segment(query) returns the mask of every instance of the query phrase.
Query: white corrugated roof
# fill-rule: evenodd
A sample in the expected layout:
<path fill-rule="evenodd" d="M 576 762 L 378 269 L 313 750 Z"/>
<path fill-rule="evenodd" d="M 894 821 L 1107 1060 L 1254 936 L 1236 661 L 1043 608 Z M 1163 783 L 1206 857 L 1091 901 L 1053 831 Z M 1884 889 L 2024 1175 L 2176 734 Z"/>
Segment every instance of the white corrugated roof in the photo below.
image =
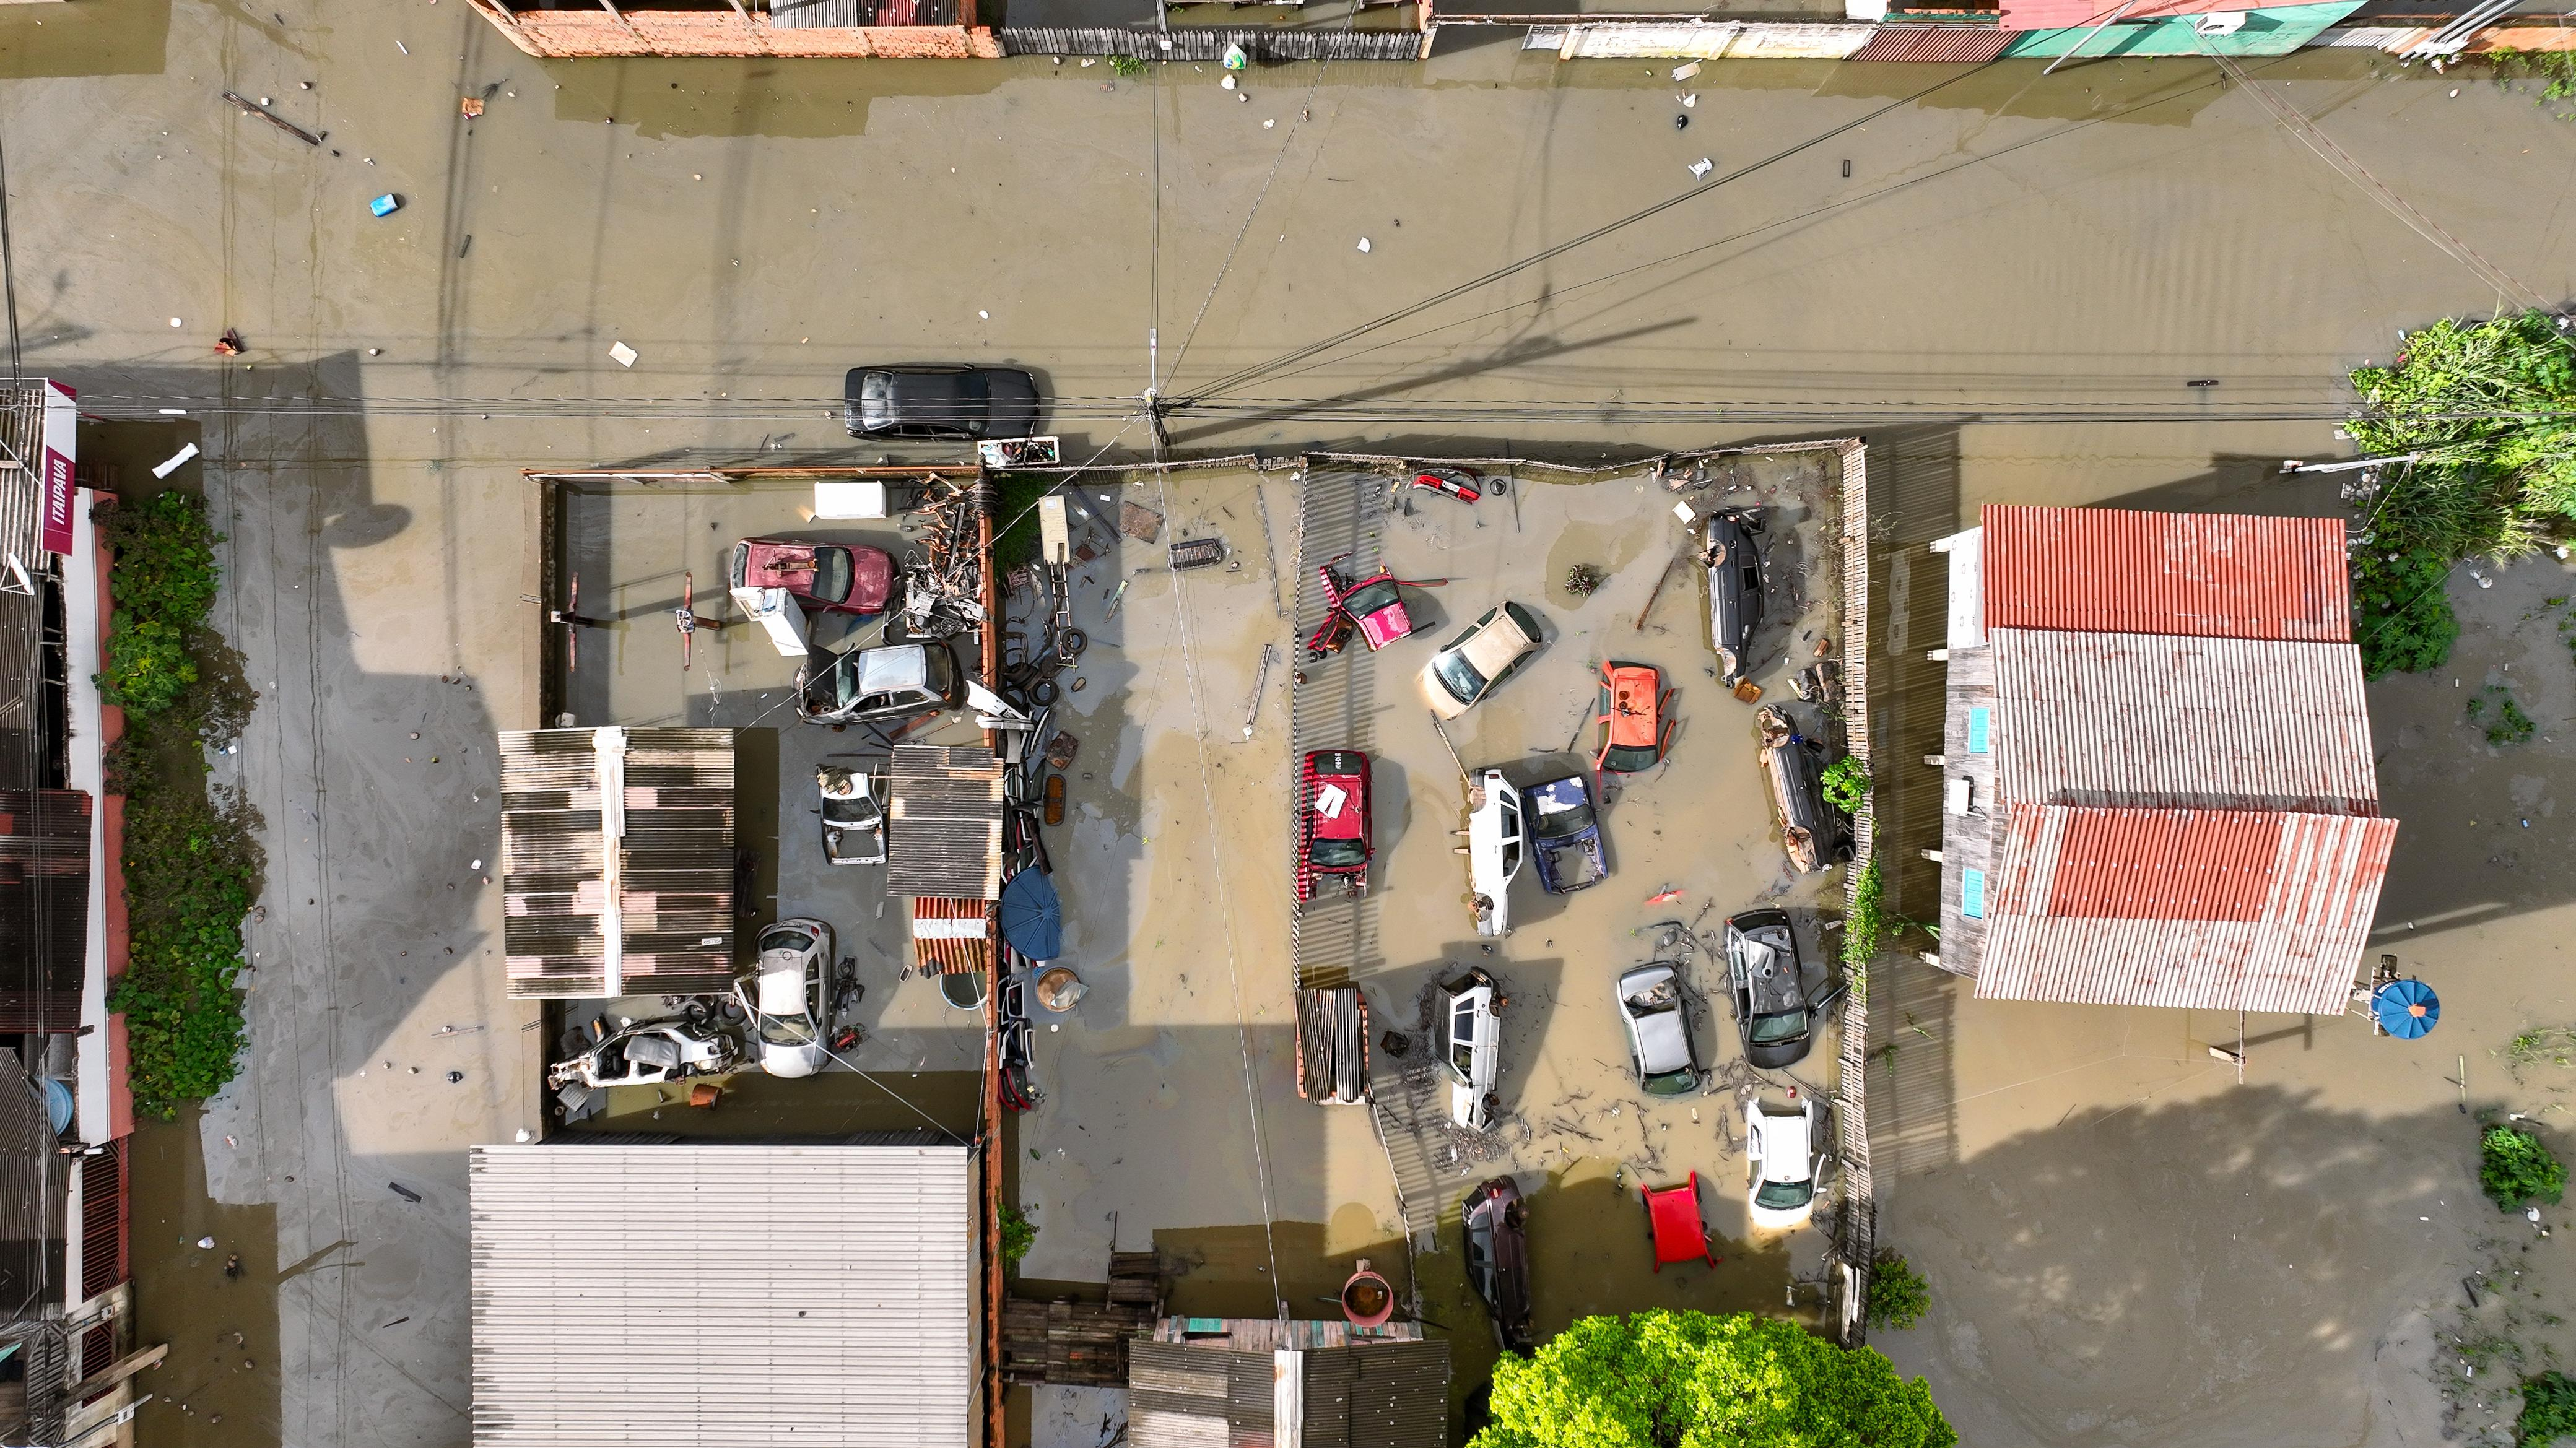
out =
<path fill-rule="evenodd" d="M 2240 808 L 2376 815 L 2378 792 L 2358 650 L 2350 644 L 1997 628 L 1990 631 L 1996 694 L 1993 743 L 2001 800 L 2036 804 L 2110 804 L 2170 808 Z"/>
<path fill-rule="evenodd" d="M 1984 920 L 1985 939 L 1975 992 L 1982 998 L 2326 1014 L 2342 1014 L 2354 986 L 2393 845 L 2394 819 L 2236 810 L 2200 811 L 2014 806 L 2010 809 Z"/>
<path fill-rule="evenodd" d="M 972 1166 L 965 1146 L 731 1145 L 679 1143 L 625 1146 L 577 1144 L 474 1147 L 471 1160 L 473 1435 L 478 1448 L 578 1448 L 686 1444 L 696 1448 L 902 1448 L 969 1444 L 974 1436 L 975 1253 Z"/>

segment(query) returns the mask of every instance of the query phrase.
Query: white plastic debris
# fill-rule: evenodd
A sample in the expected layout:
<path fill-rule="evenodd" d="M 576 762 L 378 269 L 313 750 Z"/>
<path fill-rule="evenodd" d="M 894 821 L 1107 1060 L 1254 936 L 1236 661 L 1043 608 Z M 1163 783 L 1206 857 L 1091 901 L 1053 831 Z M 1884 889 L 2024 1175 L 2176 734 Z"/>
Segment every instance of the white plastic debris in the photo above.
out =
<path fill-rule="evenodd" d="M 469 868 L 478 871 L 482 868 L 482 861 L 478 858 L 470 862 Z"/>
<path fill-rule="evenodd" d="M 212 1250 L 216 1244 L 214 1237 L 209 1235 L 199 1238 L 196 1245 L 200 1250 Z"/>
<path fill-rule="evenodd" d="M 1364 254 L 1372 251 L 1370 238 L 1363 237 L 1358 240 L 1356 249 Z"/>
<path fill-rule="evenodd" d="M 978 314 L 979 319 L 984 320 L 989 320 L 989 311 L 985 310 L 979 309 Z"/>
<path fill-rule="evenodd" d="M 640 354 L 621 340 L 612 344 L 609 354 L 623 367 L 631 368 L 639 358 Z"/>
<path fill-rule="evenodd" d="M 1695 178 L 1703 178 L 1713 170 L 1713 161 L 1705 157 L 1692 164 L 1688 168 Z"/>
<path fill-rule="evenodd" d="M 1686 109 L 1695 108 L 1697 98 L 1696 93 L 1685 94 L 1680 99 L 1680 104 Z"/>
<path fill-rule="evenodd" d="M 1696 519 L 1690 504 L 1686 502 L 1676 502 L 1673 509 L 1674 514 L 1686 527 L 1695 523 Z"/>
<path fill-rule="evenodd" d="M 166 479 L 179 468 L 199 454 L 198 445 L 192 442 L 185 445 L 175 454 L 152 469 L 156 479 Z"/>
<path fill-rule="evenodd" d="M 169 319 L 169 325 L 175 329 L 184 326 L 183 318 L 173 317 Z"/>
<path fill-rule="evenodd" d="M 2536 1225 L 2541 1221 L 2541 1214 L 2538 1208 L 2535 1206 L 2526 1208 L 2525 1216 L 2527 1221 Z"/>
<path fill-rule="evenodd" d="M 1264 129 L 1269 129 L 1275 127 L 1275 119 L 1265 119 L 1262 124 Z M 2563 548 L 2560 553 L 2564 556 Z"/>
<path fill-rule="evenodd" d="M 1227 74 L 1221 80 L 1221 88 L 1231 92 L 1237 88 L 1237 78 L 1232 74 Z"/>
<path fill-rule="evenodd" d="M 1702 68 L 1700 62 L 1692 61 L 1674 69 L 1671 74 L 1671 78 L 1677 82 L 1689 79 L 1699 73 Z"/>

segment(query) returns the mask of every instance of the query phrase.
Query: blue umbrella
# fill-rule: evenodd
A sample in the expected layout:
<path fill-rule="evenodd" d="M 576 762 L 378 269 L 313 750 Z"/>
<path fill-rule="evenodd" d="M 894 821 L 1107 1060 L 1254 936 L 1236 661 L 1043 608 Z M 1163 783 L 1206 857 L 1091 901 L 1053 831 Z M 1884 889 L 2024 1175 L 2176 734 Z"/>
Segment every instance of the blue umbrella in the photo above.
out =
<path fill-rule="evenodd" d="M 2409 1039 L 2421 1037 L 2429 1033 L 2439 1019 L 2440 1005 L 2435 992 L 2419 980 L 2401 979 L 2380 987 L 2372 996 L 2372 1010 L 2381 1027 L 2393 1036 Z"/>
<path fill-rule="evenodd" d="M 1015 874 L 1003 887 L 997 916 L 1004 937 L 1014 950 L 1033 960 L 1053 960 L 1062 951 L 1062 914 L 1059 896 L 1049 876 L 1042 870 L 1028 869 Z"/>

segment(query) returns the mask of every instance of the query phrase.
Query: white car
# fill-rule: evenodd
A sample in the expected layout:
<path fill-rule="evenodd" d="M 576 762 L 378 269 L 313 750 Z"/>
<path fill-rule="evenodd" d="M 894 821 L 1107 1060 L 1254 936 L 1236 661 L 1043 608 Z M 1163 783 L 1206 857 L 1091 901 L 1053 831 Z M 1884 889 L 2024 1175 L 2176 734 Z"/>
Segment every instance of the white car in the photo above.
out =
<path fill-rule="evenodd" d="M 735 983 L 735 993 L 749 1019 L 762 1070 L 780 1077 L 807 1077 L 822 1070 L 831 1023 L 828 974 L 834 957 L 834 934 L 828 923 L 812 918 L 791 918 L 778 921 L 761 933 L 756 971 Z"/>
<path fill-rule="evenodd" d="M 1508 890 L 1525 861 L 1523 818 L 1520 793 L 1506 781 L 1500 769 L 1485 769 L 1474 791 L 1469 822 L 1467 852 L 1477 931 L 1480 936 L 1497 937 L 1510 933 Z"/>
<path fill-rule="evenodd" d="M 1441 1064 L 1449 1079 L 1449 1117 L 1457 1126 L 1481 1132 L 1491 1127 L 1494 1089 L 1499 1066 L 1499 1023 L 1496 1013 L 1502 1001 L 1497 981 L 1481 968 L 1472 968 L 1463 975 L 1440 986 L 1443 1000 Z"/>
<path fill-rule="evenodd" d="M 1456 719 L 1519 669 L 1541 647 L 1542 633 L 1536 618 L 1523 606 L 1513 601 L 1488 610 L 1440 650 L 1426 665 L 1421 676 L 1431 709 L 1443 719 Z"/>
<path fill-rule="evenodd" d="M 1809 1221 L 1828 1161 L 1823 1149 L 1823 1107 L 1810 1095 L 1797 1112 L 1775 1113 L 1764 1110 L 1758 1102 L 1746 1103 L 1750 1168 L 1749 1217 L 1754 1230 L 1787 1231 Z"/>

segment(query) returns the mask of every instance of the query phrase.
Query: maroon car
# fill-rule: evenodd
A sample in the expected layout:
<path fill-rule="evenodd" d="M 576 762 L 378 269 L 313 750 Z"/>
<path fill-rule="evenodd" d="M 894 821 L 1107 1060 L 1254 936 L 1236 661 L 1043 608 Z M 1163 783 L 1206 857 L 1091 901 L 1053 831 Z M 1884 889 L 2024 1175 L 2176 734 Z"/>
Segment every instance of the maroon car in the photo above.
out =
<path fill-rule="evenodd" d="M 893 589 L 894 573 L 892 558 L 883 550 L 862 545 L 844 545 L 778 538 L 752 538 L 737 542 L 730 565 L 731 588 L 782 588 L 801 600 L 805 606 L 866 616 L 885 612 Z"/>

